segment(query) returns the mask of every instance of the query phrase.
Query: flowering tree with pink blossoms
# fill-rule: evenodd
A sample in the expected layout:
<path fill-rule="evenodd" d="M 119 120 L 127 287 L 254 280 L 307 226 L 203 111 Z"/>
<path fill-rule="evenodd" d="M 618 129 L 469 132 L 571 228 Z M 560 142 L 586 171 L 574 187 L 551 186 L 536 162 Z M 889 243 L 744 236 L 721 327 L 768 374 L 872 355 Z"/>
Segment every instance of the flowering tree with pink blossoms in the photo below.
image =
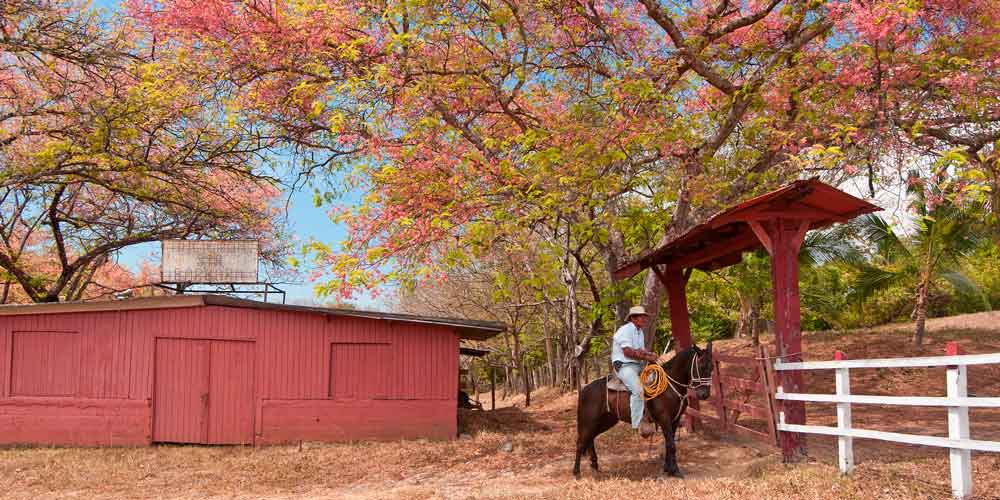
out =
<path fill-rule="evenodd" d="M 226 111 L 225 89 L 188 67 L 196 65 L 182 52 L 157 51 L 156 41 L 123 19 L 105 19 L 76 3 L 29 0 L 13 0 L 0 5 L 0 278 L 6 298 L 14 286 L 18 298 L 38 302 L 75 300 L 129 286 L 127 272 L 113 261 L 118 251 L 129 246 L 169 238 L 255 238 L 264 240 L 268 258 L 283 259 L 282 222 L 273 203 L 280 193 L 272 179 L 263 173 L 265 154 L 273 142 Z"/>
<path fill-rule="evenodd" d="M 444 273 L 447 267 L 486 251 L 505 234 L 530 232 L 563 241 L 560 252 L 586 264 L 597 289 L 614 285 L 609 273 L 624 259 L 677 234 L 718 209 L 796 177 L 818 175 L 832 182 L 865 175 L 874 189 L 897 174 L 899 159 L 962 157 L 948 172 L 972 180 L 996 174 L 996 143 L 1000 122 L 996 68 L 1000 62 L 1000 29 L 989 0 L 867 1 L 719 0 L 396 2 L 329 0 L 130 0 L 130 12 L 170 45 L 188 50 L 236 92 L 231 104 L 301 151 L 302 169 L 351 179 L 368 194 L 359 206 L 331 208 L 332 216 L 350 227 L 350 237 L 342 249 L 314 246 L 330 275 L 324 291 L 344 294 L 390 281 L 407 282 Z M 646 276 L 642 301 L 655 316 L 664 292 L 655 277 Z M 621 315 L 622 305 L 604 302 L 604 309 Z"/>

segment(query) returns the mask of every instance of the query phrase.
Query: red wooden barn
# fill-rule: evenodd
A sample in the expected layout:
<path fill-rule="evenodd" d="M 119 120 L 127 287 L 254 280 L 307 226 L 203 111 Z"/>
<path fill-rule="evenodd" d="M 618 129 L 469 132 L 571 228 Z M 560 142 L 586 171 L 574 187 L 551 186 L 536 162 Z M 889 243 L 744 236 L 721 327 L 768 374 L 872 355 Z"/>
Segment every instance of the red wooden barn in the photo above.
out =
<path fill-rule="evenodd" d="M 503 324 L 380 313 L 272 304 L 212 295 L 183 295 L 104 302 L 0 306 L 0 444 L 119 445 L 146 445 L 156 442 L 222 444 L 269 444 L 285 442 L 415 438 L 450 439 L 456 435 L 459 339 L 486 339 L 504 330 Z"/>

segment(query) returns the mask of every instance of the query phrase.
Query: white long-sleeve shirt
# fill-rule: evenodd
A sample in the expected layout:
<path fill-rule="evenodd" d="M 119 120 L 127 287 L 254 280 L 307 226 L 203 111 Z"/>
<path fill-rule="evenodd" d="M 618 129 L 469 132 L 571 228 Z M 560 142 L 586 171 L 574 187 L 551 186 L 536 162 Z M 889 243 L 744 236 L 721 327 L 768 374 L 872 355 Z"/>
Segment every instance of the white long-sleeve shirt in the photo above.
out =
<path fill-rule="evenodd" d="M 636 326 L 633 322 L 629 321 L 619 328 L 614 335 L 613 338 L 611 358 L 612 362 L 616 361 L 620 361 L 624 363 L 633 362 L 639 362 L 639 360 L 632 359 L 624 355 L 624 348 L 627 347 L 634 349 L 645 349 L 644 332 Z"/>

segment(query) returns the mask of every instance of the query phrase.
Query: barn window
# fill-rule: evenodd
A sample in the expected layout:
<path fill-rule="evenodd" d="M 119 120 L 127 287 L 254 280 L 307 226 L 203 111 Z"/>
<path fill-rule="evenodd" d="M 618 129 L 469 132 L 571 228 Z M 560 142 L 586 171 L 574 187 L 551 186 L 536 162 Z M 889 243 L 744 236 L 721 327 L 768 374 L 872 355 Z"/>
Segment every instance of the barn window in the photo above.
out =
<path fill-rule="evenodd" d="M 389 375 L 391 365 L 389 344 L 379 343 L 331 343 L 329 397 L 336 400 L 359 400 L 386 399 L 389 394 L 388 388 L 390 384 Z"/>
<path fill-rule="evenodd" d="M 78 387 L 79 374 L 79 334 L 70 332 L 13 332 L 12 341 L 12 369 L 11 394 L 17 396 L 76 396 Z"/>

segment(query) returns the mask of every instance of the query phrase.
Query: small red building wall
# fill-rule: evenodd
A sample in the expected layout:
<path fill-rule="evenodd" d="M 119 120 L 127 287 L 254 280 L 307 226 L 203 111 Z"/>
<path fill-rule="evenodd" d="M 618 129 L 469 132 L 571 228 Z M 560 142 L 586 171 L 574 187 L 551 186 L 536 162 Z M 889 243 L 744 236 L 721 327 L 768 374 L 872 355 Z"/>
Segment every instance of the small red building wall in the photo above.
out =
<path fill-rule="evenodd" d="M 252 393 L 253 443 L 262 444 L 303 441 L 416 438 L 451 439 L 457 434 L 456 407 L 459 338 L 450 327 L 299 312 L 207 306 L 188 308 L 0 316 L 0 444 L 113 445 L 147 445 L 154 441 L 154 418 L 173 418 L 155 406 L 156 339 L 198 339 L 214 341 L 247 341 L 253 343 L 252 380 L 241 381 Z M 211 404 L 220 414 L 246 411 L 223 401 L 217 393 Z M 211 425 L 235 425 L 241 420 L 228 415 Z M 61 394 L 36 395 L 48 387 Z M 51 356 L 57 362 L 28 364 Z M 183 369 L 170 376 L 185 377 Z"/>

